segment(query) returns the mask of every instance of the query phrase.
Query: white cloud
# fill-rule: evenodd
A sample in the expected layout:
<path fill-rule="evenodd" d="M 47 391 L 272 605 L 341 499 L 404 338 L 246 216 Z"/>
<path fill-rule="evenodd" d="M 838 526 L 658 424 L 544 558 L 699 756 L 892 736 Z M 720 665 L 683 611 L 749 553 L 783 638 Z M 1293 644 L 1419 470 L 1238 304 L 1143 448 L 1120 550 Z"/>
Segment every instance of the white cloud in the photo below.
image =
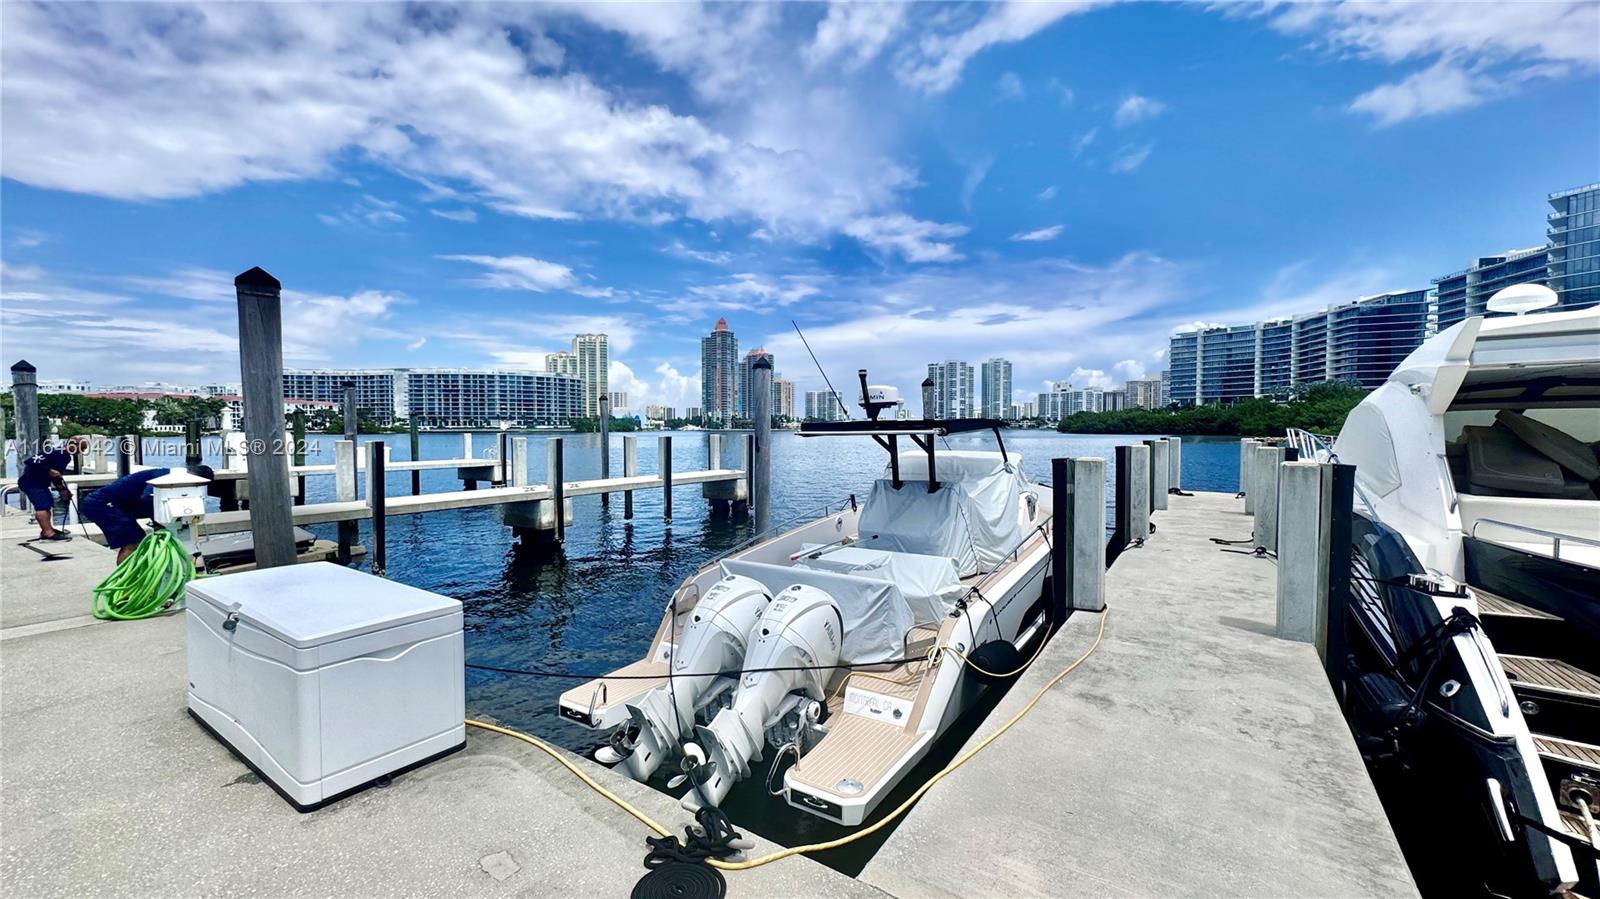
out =
<path fill-rule="evenodd" d="M 1091 128 L 1076 139 L 1072 145 L 1074 158 L 1080 157 L 1085 150 L 1094 142 L 1098 135 L 1099 128 Z"/>
<path fill-rule="evenodd" d="M 423 348 L 427 342 L 427 336 L 422 336 L 413 341 L 406 346 L 407 351 L 414 352 Z"/>
<path fill-rule="evenodd" d="M 756 227 L 777 239 L 822 244 L 852 223 L 896 216 L 917 174 L 888 157 L 893 131 L 879 125 L 882 109 L 862 109 L 849 90 L 796 77 L 784 64 L 774 5 L 575 4 L 557 7 L 476 4 L 425 19 L 401 4 L 219 4 L 203 8 L 128 4 L 2 4 L 5 128 L 0 138 L 7 176 L 31 185 L 130 200 L 193 197 L 247 183 L 339 177 L 339 165 L 352 158 L 388 167 L 459 203 L 480 203 L 508 214 L 547 219 L 607 218 L 655 223 L 680 217 Z M 552 51 L 543 19 L 575 16 L 619 33 L 666 71 L 683 74 L 708 107 L 686 115 L 663 104 L 639 102 L 568 68 Z M 322 213 L 330 224 L 396 225 L 404 212 L 365 198 L 354 208 Z"/>
<path fill-rule="evenodd" d="M 1041 242 L 1053 240 L 1061 234 L 1064 229 L 1063 225 L 1058 224 L 1030 231 L 1015 233 L 1009 239 L 1015 242 Z"/>
<path fill-rule="evenodd" d="M 901 213 L 861 218 L 847 224 L 843 232 L 871 248 L 886 253 L 898 253 L 913 262 L 946 262 L 959 260 L 963 258 L 948 241 L 965 234 L 969 230 L 964 226 L 923 221 Z"/>
<path fill-rule="evenodd" d="M 667 304 L 669 309 L 681 312 L 715 310 L 755 310 L 771 306 L 786 307 L 821 293 L 821 277 L 811 275 L 787 275 L 776 277 L 752 273 L 736 273 L 724 281 L 713 284 L 691 286 L 688 292 L 694 299 Z"/>
<path fill-rule="evenodd" d="M 666 254 L 677 257 L 717 265 L 727 265 L 733 260 L 733 254 L 726 251 L 717 251 L 701 250 L 689 247 L 681 241 L 674 241 L 662 250 Z"/>
<path fill-rule="evenodd" d="M 602 297 L 611 295 L 611 289 L 594 287 L 584 282 L 568 266 L 527 256 L 445 255 L 440 259 L 472 263 L 487 270 L 468 282 L 477 286 L 494 289 L 512 289 L 539 292 L 563 291 L 590 297 Z"/>
<path fill-rule="evenodd" d="M 1116 363 L 1111 370 L 1123 384 L 1129 380 L 1143 379 L 1147 371 L 1145 364 L 1133 359 L 1125 359 Z"/>
<path fill-rule="evenodd" d="M 802 56 L 809 67 L 817 68 L 839 59 L 839 64 L 848 71 L 858 69 L 875 59 L 885 46 L 904 26 L 909 4 L 894 2 L 839 2 L 829 4 L 828 13 L 818 24 L 813 41 L 803 49 Z"/>
<path fill-rule="evenodd" d="M 1153 151 L 1154 143 L 1144 145 L 1129 145 L 1122 148 L 1110 164 L 1110 171 L 1117 173 L 1130 173 L 1138 169 L 1147 159 Z"/>
<path fill-rule="evenodd" d="M 1043 202 L 1053 199 L 1058 193 L 1058 185 L 1050 185 L 1039 192 L 1036 196 L 1036 200 Z"/>
<path fill-rule="evenodd" d="M 1526 82 L 1600 69 L 1600 4 L 1584 0 L 1534 3 L 1440 3 L 1358 2 L 1286 4 L 1259 9 L 1260 14 L 1270 15 L 1272 28 L 1285 33 L 1311 36 L 1313 45 L 1331 52 L 1393 63 L 1433 59 L 1429 67 L 1365 92 L 1350 104 L 1350 111 L 1372 115 L 1380 125 L 1467 108 L 1510 93 Z"/>
<path fill-rule="evenodd" d="M 978 189 L 986 178 L 994 162 L 993 156 L 981 159 L 969 166 L 962 183 L 961 198 L 963 209 L 970 213 L 973 199 Z"/>
<path fill-rule="evenodd" d="M 231 301 L 236 299 L 234 276 L 224 271 L 197 267 L 181 267 L 167 274 L 158 276 L 126 276 L 119 279 L 122 284 L 138 292 L 168 297 L 206 301 Z"/>
<path fill-rule="evenodd" d="M 458 222 L 468 223 L 475 222 L 478 216 L 475 210 L 468 208 L 462 208 L 449 210 L 429 209 L 431 214 L 440 218 Z"/>
<path fill-rule="evenodd" d="M 1168 109 L 1167 104 L 1151 98 L 1135 94 L 1127 97 L 1120 103 L 1113 116 L 1113 122 L 1117 127 L 1122 128 L 1157 117 Z"/>
<path fill-rule="evenodd" d="M 1350 111 L 1372 115 L 1379 126 L 1388 126 L 1412 118 L 1441 114 L 1476 105 L 1497 92 L 1496 81 L 1475 75 L 1442 60 L 1428 68 L 1412 74 L 1399 82 L 1379 86 L 1357 97 L 1349 106 Z"/>
<path fill-rule="evenodd" d="M 1022 80 L 1013 72 L 1008 71 L 1002 74 L 996 83 L 1000 98 L 1008 101 L 1019 101 L 1025 98 L 1026 90 Z"/>
<path fill-rule="evenodd" d="M 1066 16 L 1092 9 L 1095 3 L 1036 3 L 1023 0 L 1011 0 L 984 7 L 980 17 L 962 30 L 946 33 L 927 32 L 912 46 L 899 53 L 896 60 L 896 75 L 903 84 L 931 94 L 944 93 L 957 83 L 967 62 L 983 50 L 995 45 L 1022 41 Z"/>

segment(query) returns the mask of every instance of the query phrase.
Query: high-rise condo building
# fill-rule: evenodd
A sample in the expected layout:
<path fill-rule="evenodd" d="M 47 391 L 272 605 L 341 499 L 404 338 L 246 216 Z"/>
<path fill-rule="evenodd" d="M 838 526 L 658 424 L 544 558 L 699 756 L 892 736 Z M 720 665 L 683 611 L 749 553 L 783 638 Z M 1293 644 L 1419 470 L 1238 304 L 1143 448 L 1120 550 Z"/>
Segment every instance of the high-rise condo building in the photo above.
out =
<path fill-rule="evenodd" d="M 994 357 L 981 363 L 981 417 L 995 419 L 1006 419 L 1011 408 L 1013 390 L 1012 363 L 1004 358 Z"/>
<path fill-rule="evenodd" d="M 1126 393 L 1126 406 L 1130 408 L 1153 409 L 1160 408 L 1164 405 L 1161 400 L 1162 394 L 1162 378 L 1158 376 L 1151 376 L 1143 378 L 1130 380 L 1126 382 L 1124 389 Z"/>
<path fill-rule="evenodd" d="M 572 353 L 577 359 L 578 375 L 582 383 L 583 417 L 599 417 L 599 399 L 608 393 L 608 339 L 606 334 L 578 334 L 572 340 Z"/>
<path fill-rule="evenodd" d="M 1488 299 L 1504 287 L 1527 282 L 1545 283 L 1548 258 L 1547 247 L 1539 246 L 1477 258 L 1468 268 L 1433 280 L 1435 287 L 1436 328 L 1442 330 L 1468 317 L 1485 314 Z"/>
<path fill-rule="evenodd" d="M 629 404 L 627 391 L 621 392 L 608 392 L 607 396 L 610 414 L 614 416 L 621 416 L 632 409 Z"/>
<path fill-rule="evenodd" d="M 795 386 L 793 382 L 781 377 L 774 377 L 773 382 L 773 390 L 774 394 L 772 407 L 775 415 L 782 419 L 787 420 L 795 418 Z"/>
<path fill-rule="evenodd" d="M 1404 358 L 1419 346 L 1429 334 L 1429 300 L 1425 289 L 1387 293 L 1332 307 L 1329 312 L 1327 347 L 1329 379 L 1358 385 L 1369 389 L 1380 386 Z"/>
<path fill-rule="evenodd" d="M 1287 317 L 1260 322 L 1255 329 L 1256 355 L 1254 396 L 1286 400 L 1291 394 L 1293 389 L 1293 321 Z"/>
<path fill-rule="evenodd" d="M 930 363 L 927 368 L 928 376 L 933 381 L 932 394 L 934 417 L 951 419 L 977 417 L 974 401 L 974 370 L 970 364 L 955 359 L 939 363 Z"/>
<path fill-rule="evenodd" d="M 837 394 L 831 391 L 807 391 L 804 395 L 804 405 L 805 419 L 811 421 L 836 421 L 845 419 Z"/>
<path fill-rule="evenodd" d="M 1548 250 L 1547 285 L 1557 293 L 1560 308 L 1577 309 L 1600 304 L 1600 182 L 1550 194 L 1547 199 L 1554 211 L 1547 218 Z"/>
<path fill-rule="evenodd" d="M 577 357 L 573 352 L 562 351 L 545 355 L 545 370 L 549 373 L 565 375 L 576 378 L 580 377 Z"/>
<path fill-rule="evenodd" d="M 1105 391 L 1102 396 L 1102 411 L 1118 411 L 1128 408 L 1126 388 Z"/>
<path fill-rule="evenodd" d="M 463 369 L 436 369 L 336 370 L 285 370 L 283 380 L 285 395 L 312 400 L 342 402 L 344 382 L 355 382 L 357 411 L 380 424 L 389 425 L 400 419 L 415 419 L 420 426 L 435 428 L 494 428 L 506 424 L 512 426 L 565 425 L 581 411 L 581 384 L 578 379 L 558 374 L 523 371 L 483 371 Z"/>
<path fill-rule="evenodd" d="M 749 351 L 740 360 L 737 373 L 736 396 L 734 406 L 737 417 L 749 417 L 749 386 L 753 377 L 752 373 L 755 361 L 764 357 L 769 363 L 775 362 L 773 354 L 759 347 Z"/>
<path fill-rule="evenodd" d="M 737 383 L 739 363 L 737 337 L 728 327 L 725 318 L 719 318 L 712 332 L 701 340 L 702 359 L 702 400 L 703 414 L 706 419 L 726 424 L 732 420 L 737 410 L 738 390 Z"/>

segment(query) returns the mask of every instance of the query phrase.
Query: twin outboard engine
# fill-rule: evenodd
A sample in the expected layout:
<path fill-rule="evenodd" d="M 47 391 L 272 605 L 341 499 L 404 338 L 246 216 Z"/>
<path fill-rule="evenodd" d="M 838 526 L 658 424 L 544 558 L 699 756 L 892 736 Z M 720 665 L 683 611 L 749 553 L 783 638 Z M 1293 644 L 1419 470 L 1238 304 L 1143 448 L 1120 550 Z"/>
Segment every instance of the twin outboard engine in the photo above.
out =
<path fill-rule="evenodd" d="M 632 720 L 613 735 L 612 744 L 596 749 L 595 758 L 602 763 L 613 764 L 638 781 L 646 781 L 670 755 L 674 755 L 686 734 L 682 731 L 695 723 L 698 710 L 710 699 L 720 673 L 743 669 L 747 640 L 772 598 L 761 583 L 749 577 L 728 575 L 712 586 L 694 607 L 679 643 L 671 653 L 669 681 L 625 706 Z"/>
<path fill-rule="evenodd" d="M 693 787 L 682 802 L 691 811 L 703 805 L 719 805 L 735 783 L 749 774 L 751 761 L 759 761 L 766 730 L 802 702 L 821 703 L 826 700 L 826 686 L 838 664 L 843 636 L 842 612 L 827 592 L 808 585 L 792 585 L 779 593 L 758 621 L 745 656 L 744 668 L 731 708 L 722 709 L 708 726 L 695 727 L 695 743 L 685 744 L 686 771 Z"/>

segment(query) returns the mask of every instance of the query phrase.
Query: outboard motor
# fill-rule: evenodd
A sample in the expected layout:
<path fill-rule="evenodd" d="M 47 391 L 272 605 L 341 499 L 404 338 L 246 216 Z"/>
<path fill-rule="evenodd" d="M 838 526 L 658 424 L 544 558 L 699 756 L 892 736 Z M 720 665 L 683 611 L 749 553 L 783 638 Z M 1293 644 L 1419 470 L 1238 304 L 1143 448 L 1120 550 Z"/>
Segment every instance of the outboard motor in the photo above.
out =
<path fill-rule="evenodd" d="M 692 786 L 682 804 L 693 811 L 704 805 L 719 805 L 735 783 L 749 774 L 751 761 L 759 761 L 766 730 L 801 702 L 823 702 L 826 698 L 826 686 L 838 662 L 843 636 L 842 614 L 836 602 L 827 592 L 808 585 L 792 585 L 779 593 L 756 624 L 732 706 L 719 712 L 709 726 L 695 727 L 696 743 L 685 744 L 686 772 Z"/>
<path fill-rule="evenodd" d="M 728 575 L 711 587 L 690 612 L 690 621 L 670 659 L 671 680 L 626 705 L 631 721 L 614 733 L 611 744 L 595 751 L 596 761 L 615 765 L 637 781 L 646 781 L 669 755 L 675 754 L 685 734 L 680 730 L 696 722 L 697 711 L 709 698 L 721 672 L 743 668 L 747 639 L 772 598 L 761 583 L 749 577 Z"/>

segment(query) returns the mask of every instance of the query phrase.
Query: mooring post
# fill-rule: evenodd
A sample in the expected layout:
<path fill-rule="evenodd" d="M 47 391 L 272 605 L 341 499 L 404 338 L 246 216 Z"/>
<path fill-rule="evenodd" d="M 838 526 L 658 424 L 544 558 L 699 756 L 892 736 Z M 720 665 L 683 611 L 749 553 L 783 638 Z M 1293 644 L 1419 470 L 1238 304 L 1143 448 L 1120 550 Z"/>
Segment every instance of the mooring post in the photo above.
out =
<path fill-rule="evenodd" d="M 602 393 L 598 399 L 599 467 L 599 477 L 603 480 L 609 479 L 610 475 L 609 440 L 609 425 L 611 414 L 609 396 Z M 609 507 L 609 493 L 601 493 L 601 507 Z"/>
<path fill-rule="evenodd" d="M 637 476 L 637 438 L 633 435 L 624 435 L 623 440 L 623 457 L 624 477 L 631 478 Z M 633 490 L 626 490 L 624 494 L 624 520 L 631 520 L 634 512 L 633 505 Z"/>
<path fill-rule="evenodd" d="M 528 437 L 516 437 L 512 443 L 511 474 L 510 486 L 525 487 L 529 485 L 528 461 Z"/>
<path fill-rule="evenodd" d="M 1342 704 L 1344 700 L 1349 650 L 1347 631 L 1349 622 L 1351 565 L 1353 550 L 1353 506 L 1355 486 L 1355 465 L 1333 464 L 1329 466 L 1328 507 L 1328 572 L 1325 664 L 1335 696 Z"/>
<path fill-rule="evenodd" d="M 382 577 L 386 572 L 386 486 L 385 445 L 383 440 L 375 440 L 367 443 L 367 494 L 372 523 L 371 572 Z"/>
<path fill-rule="evenodd" d="M 1243 496 L 1245 504 L 1245 513 L 1252 516 L 1255 511 L 1255 498 L 1251 492 L 1254 485 L 1255 459 L 1255 450 L 1260 445 L 1260 441 L 1254 438 L 1245 438 L 1240 441 L 1240 464 L 1238 493 Z"/>
<path fill-rule="evenodd" d="M 185 422 L 185 466 L 202 464 L 203 459 L 202 430 L 202 422 L 197 418 L 191 418 Z"/>
<path fill-rule="evenodd" d="M 563 439 L 558 437 L 548 438 L 551 457 L 551 485 L 553 493 L 553 510 L 555 525 L 556 542 L 564 545 L 566 521 L 566 508 Z"/>
<path fill-rule="evenodd" d="M 1130 500 L 1129 531 L 1130 545 L 1141 546 L 1150 535 L 1151 491 L 1150 467 L 1151 463 L 1151 447 L 1142 445 L 1132 445 L 1129 449 L 1129 486 Z"/>
<path fill-rule="evenodd" d="M 335 442 L 335 500 L 342 503 L 355 501 L 357 497 L 356 447 L 352 440 L 340 440 Z M 351 558 L 351 550 L 357 535 L 344 526 L 347 522 L 341 522 L 338 531 L 338 550 L 337 559 L 340 564 L 348 565 Z"/>
<path fill-rule="evenodd" d="M 669 434 L 659 437 L 658 451 L 659 459 L 658 463 L 661 477 L 663 482 L 663 520 L 670 529 L 672 518 L 672 438 Z"/>
<path fill-rule="evenodd" d="M 509 434 L 505 431 L 499 431 L 496 436 L 496 446 L 491 487 L 504 487 L 508 481 L 507 472 L 508 474 Z"/>
<path fill-rule="evenodd" d="M 1277 551 L 1277 526 L 1279 470 L 1283 463 L 1284 451 L 1282 447 L 1265 446 L 1257 448 L 1254 477 L 1257 495 L 1253 533 L 1253 544 L 1273 553 Z"/>
<path fill-rule="evenodd" d="M 37 377 L 37 368 L 23 359 L 11 366 L 13 407 L 15 419 L 16 449 L 20 473 L 21 461 L 40 453 L 41 432 L 38 408 Z"/>
<path fill-rule="evenodd" d="M 466 432 L 462 434 L 463 440 L 463 454 L 462 458 L 470 461 L 473 457 L 473 444 L 471 432 Z"/>
<path fill-rule="evenodd" d="M 306 462 L 306 413 L 302 410 L 298 410 L 293 413 L 291 433 L 292 445 L 292 464 L 297 467 L 304 466 Z M 304 505 L 306 501 L 306 478 L 304 474 L 298 474 L 296 478 L 295 505 Z"/>
<path fill-rule="evenodd" d="M 250 520 L 255 560 L 258 569 L 296 564 L 287 454 L 281 445 L 284 426 L 281 306 L 281 283 L 257 266 L 235 278 L 239 327 L 239 338 L 250 509 Z"/>
<path fill-rule="evenodd" d="M 133 441 L 137 439 L 135 435 L 125 435 L 115 443 L 116 468 L 118 477 L 124 477 L 131 473 L 133 462 Z"/>
<path fill-rule="evenodd" d="M 409 441 L 409 460 L 414 463 L 420 461 L 418 424 L 414 415 L 408 419 Z M 420 481 L 421 475 L 420 470 L 413 468 L 410 474 L 412 496 L 420 495 Z"/>
<path fill-rule="evenodd" d="M 1132 502 L 1131 477 L 1131 447 L 1124 445 L 1114 446 L 1114 482 L 1113 531 L 1105 552 L 1105 567 L 1109 568 L 1132 540 L 1130 524 Z"/>
<path fill-rule="evenodd" d="M 342 383 L 342 398 L 341 409 L 344 440 L 351 444 L 351 470 L 352 474 L 351 489 L 348 498 L 341 496 L 337 498 L 341 501 L 353 501 L 357 499 L 355 472 L 357 465 L 356 447 L 358 438 L 359 418 L 356 395 L 356 383 L 350 379 Z M 340 521 L 337 526 L 341 562 L 347 564 L 349 559 L 349 549 L 359 541 L 359 521 Z"/>
<path fill-rule="evenodd" d="M 1066 607 L 1073 610 L 1099 612 L 1105 609 L 1105 566 L 1101 547 L 1105 532 L 1106 459 L 1098 457 L 1068 458 L 1066 486 L 1069 492 L 1064 506 L 1059 504 L 1062 498 L 1059 494 L 1053 498 L 1053 516 L 1066 516 L 1066 521 L 1056 524 L 1067 540 L 1064 544 L 1057 537 L 1055 544 L 1070 561 L 1066 584 Z M 1052 485 L 1059 483 L 1053 473 Z"/>
<path fill-rule="evenodd" d="M 1327 547 L 1325 522 L 1328 510 L 1324 503 L 1324 466 L 1317 462 L 1286 462 L 1281 468 L 1278 505 L 1277 611 L 1277 637 L 1311 644 L 1322 641 L 1321 624 L 1327 614 Z"/>
<path fill-rule="evenodd" d="M 742 502 L 745 515 L 749 513 L 752 497 L 752 481 L 753 459 L 755 451 L 755 438 L 753 433 L 744 435 L 741 470 L 745 476 L 741 479 L 743 483 L 743 500 L 735 499 L 735 508 Z M 741 481 L 735 481 L 736 485 Z"/>
<path fill-rule="evenodd" d="M 1176 493 L 1182 490 L 1182 440 L 1179 436 L 1168 437 L 1169 451 L 1169 467 L 1168 484 L 1169 492 Z"/>
<path fill-rule="evenodd" d="M 142 436 L 138 433 L 129 435 L 131 440 L 132 460 L 134 465 L 144 466 L 144 453 L 142 441 Z"/>
<path fill-rule="evenodd" d="M 0 408 L 0 477 L 6 477 L 8 473 L 8 460 L 9 452 L 8 439 L 7 416 L 2 405 Z"/>
<path fill-rule="evenodd" d="M 747 458 L 748 500 L 754 514 L 753 531 L 757 534 L 764 534 L 770 528 L 772 431 L 772 356 L 760 354 L 751 366 L 749 406 L 754 432 L 750 438 Z"/>
<path fill-rule="evenodd" d="M 1168 445 L 1164 439 L 1144 440 L 1144 444 L 1150 448 L 1150 498 L 1152 510 L 1165 510 L 1168 505 L 1168 492 L 1167 488 L 1169 473 Z"/>

